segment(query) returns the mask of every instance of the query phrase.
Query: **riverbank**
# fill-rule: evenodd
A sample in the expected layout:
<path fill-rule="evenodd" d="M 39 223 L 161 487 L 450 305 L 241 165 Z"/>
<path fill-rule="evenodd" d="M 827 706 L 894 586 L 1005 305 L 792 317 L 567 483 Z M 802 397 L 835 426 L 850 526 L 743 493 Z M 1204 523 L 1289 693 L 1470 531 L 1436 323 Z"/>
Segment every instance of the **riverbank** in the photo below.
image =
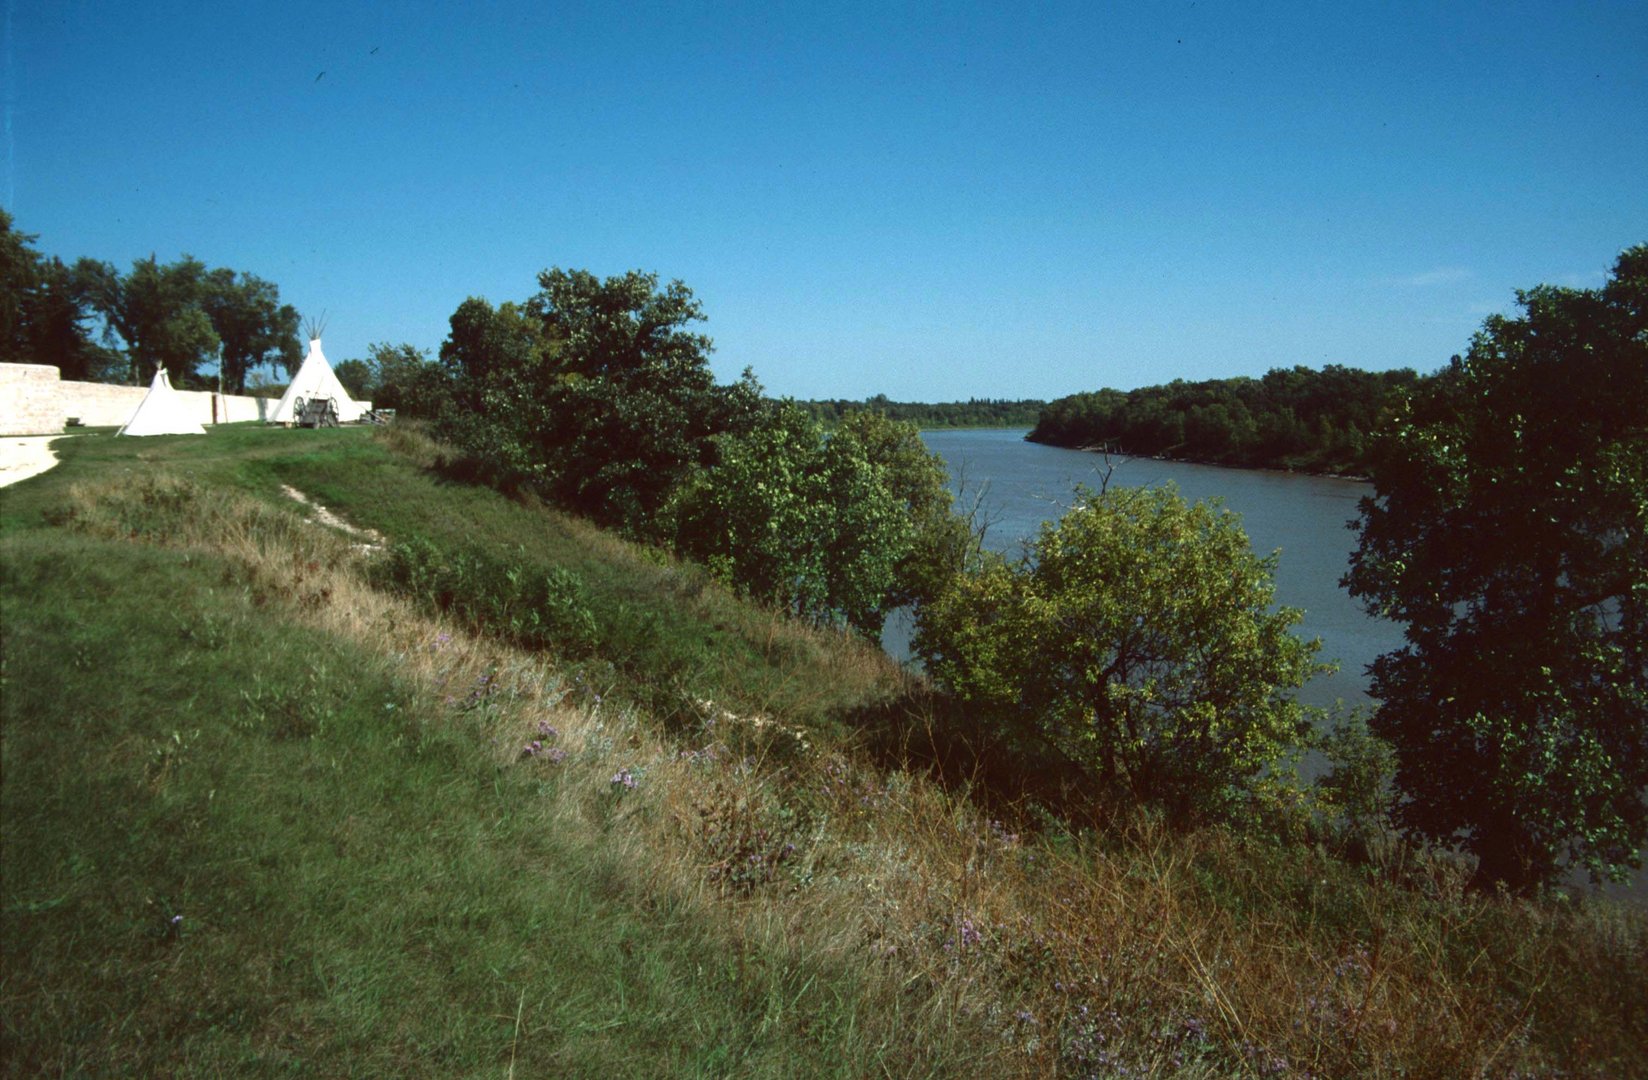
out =
<path fill-rule="evenodd" d="M 1173 832 L 1146 817 L 1081 828 L 1025 804 L 991 802 L 970 770 L 947 786 L 917 696 L 863 643 L 742 604 L 695 568 L 555 512 L 457 482 L 431 467 L 436 449 L 405 432 L 230 430 L 141 443 L 96 436 L 70 441 L 58 470 L 10 495 L 0 531 L 0 585 L 6 600 L 7 692 L 0 696 L 0 964 L 7 973 L 6 1064 L 21 1074 L 211 1075 L 221 1073 L 621 1075 L 1316 1075 L 1640 1075 L 1648 918 L 1593 899 L 1523 901 L 1466 892 L 1466 868 L 1386 841 L 1345 859 L 1333 841 L 1214 829 Z M 281 485 L 466 575 L 453 596 L 391 587 L 357 539 L 306 518 Z M 506 590 L 551 573 L 599 623 L 584 644 L 522 649 Z"/>
<path fill-rule="evenodd" d="M 1372 478 L 1364 474 L 1347 473 L 1290 466 L 1247 464 L 1156 454 L 1131 454 L 1114 450 L 1103 445 L 1066 445 L 1033 439 L 1027 433 L 1025 441 L 1040 445 L 1122 458 L 1137 458 L 1168 463 L 1196 465 L 1213 468 L 1233 469 L 1251 472 L 1272 472 L 1287 475 L 1309 476 L 1326 479 L 1343 480 L 1360 483 L 1370 483 Z"/>

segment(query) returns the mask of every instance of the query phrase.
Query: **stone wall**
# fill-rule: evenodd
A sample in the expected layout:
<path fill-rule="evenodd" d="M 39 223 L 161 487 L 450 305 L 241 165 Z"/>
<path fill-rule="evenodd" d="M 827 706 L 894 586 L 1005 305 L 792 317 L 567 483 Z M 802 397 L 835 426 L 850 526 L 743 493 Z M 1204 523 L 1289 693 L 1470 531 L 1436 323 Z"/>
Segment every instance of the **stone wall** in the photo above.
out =
<path fill-rule="evenodd" d="M 59 370 L 56 366 L 13 364 L 0 364 L 0 435 L 27 435 L 60 433 L 64 428 L 65 414 L 61 399 Z"/>
<path fill-rule="evenodd" d="M 55 366 L 0 364 L 0 435 L 60 434 L 70 418 L 85 426 L 121 426 L 129 419 L 148 391 L 148 386 L 139 387 L 60 380 L 60 371 Z M 212 392 L 179 390 L 179 394 L 202 425 L 266 420 L 273 412 L 279 400 L 238 395 L 218 395 Z"/>
<path fill-rule="evenodd" d="M 59 384 L 63 413 L 66 419 L 76 419 L 83 426 L 123 425 L 131 416 L 148 392 L 146 387 L 64 381 Z"/>

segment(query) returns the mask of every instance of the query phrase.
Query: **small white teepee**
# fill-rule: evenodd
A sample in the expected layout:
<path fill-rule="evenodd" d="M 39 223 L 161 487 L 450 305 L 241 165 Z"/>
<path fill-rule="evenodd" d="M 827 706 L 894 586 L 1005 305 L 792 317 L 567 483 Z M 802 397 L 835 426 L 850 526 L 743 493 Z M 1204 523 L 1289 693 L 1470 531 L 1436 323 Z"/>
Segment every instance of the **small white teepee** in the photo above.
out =
<path fill-rule="evenodd" d="M 142 436 L 174 434 L 206 434 L 205 428 L 193 415 L 185 400 L 171 385 L 166 370 L 162 365 L 157 372 L 146 395 L 123 427 L 118 431 L 117 435 Z"/>
<path fill-rule="evenodd" d="M 272 423 L 294 423 L 299 419 L 295 407 L 298 399 L 330 398 L 334 400 L 339 422 L 345 423 L 357 421 L 370 409 L 370 402 L 353 402 L 322 352 L 320 336 L 324 326 L 311 324 L 309 328 L 309 352 L 268 420 Z"/>

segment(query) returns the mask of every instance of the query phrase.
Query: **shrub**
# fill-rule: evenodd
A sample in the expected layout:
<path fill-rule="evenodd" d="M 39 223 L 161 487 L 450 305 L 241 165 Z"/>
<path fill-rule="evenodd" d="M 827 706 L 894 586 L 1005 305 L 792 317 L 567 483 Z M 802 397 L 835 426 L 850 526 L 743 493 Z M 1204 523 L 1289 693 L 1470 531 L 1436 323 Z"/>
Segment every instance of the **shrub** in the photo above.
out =
<path fill-rule="evenodd" d="M 1210 502 L 1187 505 L 1173 489 L 1082 491 L 1079 503 L 1061 522 L 1045 525 L 1032 550 L 1014 563 L 998 558 L 957 581 L 919 617 L 914 648 L 941 687 L 999 722 L 1027 727 L 1081 766 L 1105 796 L 1158 805 L 1175 820 L 1228 819 L 1261 795 L 1292 758 L 1310 726 L 1307 711 L 1290 693 L 1322 668 L 1311 660 L 1320 643 L 1300 641 L 1288 631 L 1301 617 L 1296 609 L 1272 610 L 1274 558 L 1255 557 L 1235 515 Z"/>
<path fill-rule="evenodd" d="M 375 569 L 379 583 L 434 608 L 457 616 L 476 629 L 490 631 L 532 648 L 550 648 L 567 657 L 586 654 L 597 642 L 597 628 L 582 581 L 573 571 L 556 566 L 543 573 L 501 561 L 478 547 L 448 553 L 427 539 L 416 538 L 393 545 Z"/>

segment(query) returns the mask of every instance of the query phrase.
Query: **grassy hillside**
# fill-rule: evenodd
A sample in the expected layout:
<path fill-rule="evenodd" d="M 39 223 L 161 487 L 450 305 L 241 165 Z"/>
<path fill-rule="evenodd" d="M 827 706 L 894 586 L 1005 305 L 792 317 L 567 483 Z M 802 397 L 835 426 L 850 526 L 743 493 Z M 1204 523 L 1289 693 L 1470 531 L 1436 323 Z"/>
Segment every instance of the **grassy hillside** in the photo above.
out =
<path fill-rule="evenodd" d="M 1648 926 L 1641 913 L 1587 900 L 1537 904 L 1465 894 L 1457 868 L 1392 849 L 1355 866 L 1316 848 L 1218 832 L 1174 836 L 1146 819 L 1103 835 L 991 818 L 963 793 L 867 758 L 861 726 L 911 689 L 873 648 L 740 604 L 695 569 L 551 511 L 453 481 L 415 432 L 295 431 L 221 427 L 205 438 L 61 441 L 61 467 L 0 494 L 0 855 L 0 1067 L 6 1075 L 1048 1075 L 1645 1075 Z M 283 484 L 381 536 L 377 546 L 312 518 Z"/>

